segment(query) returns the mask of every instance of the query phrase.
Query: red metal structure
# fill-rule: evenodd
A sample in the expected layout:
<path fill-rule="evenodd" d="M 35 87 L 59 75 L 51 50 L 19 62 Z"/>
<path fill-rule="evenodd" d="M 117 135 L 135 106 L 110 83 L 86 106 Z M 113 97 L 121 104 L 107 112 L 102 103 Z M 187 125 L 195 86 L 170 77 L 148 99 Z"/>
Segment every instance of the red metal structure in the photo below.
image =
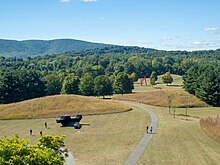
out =
<path fill-rule="evenodd" d="M 140 86 L 143 86 L 143 81 L 147 87 L 147 79 L 145 75 L 144 78 L 140 78 Z"/>

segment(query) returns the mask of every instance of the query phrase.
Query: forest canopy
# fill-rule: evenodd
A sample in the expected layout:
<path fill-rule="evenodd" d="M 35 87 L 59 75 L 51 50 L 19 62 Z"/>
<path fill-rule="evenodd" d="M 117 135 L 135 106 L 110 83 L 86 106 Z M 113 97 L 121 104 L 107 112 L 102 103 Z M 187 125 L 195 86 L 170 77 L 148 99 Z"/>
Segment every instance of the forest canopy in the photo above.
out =
<path fill-rule="evenodd" d="M 168 72 L 172 74 L 184 75 L 184 86 L 187 91 L 210 103 L 219 101 L 219 94 L 214 92 L 215 99 L 210 98 L 211 96 L 207 99 L 201 94 L 203 90 L 209 90 L 212 85 L 199 84 L 200 91 L 195 90 L 198 86 L 197 82 L 213 81 L 218 83 L 217 79 L 206 80 L 211 76 L 208 73 L 208 69 L 207 65 L 215 66 L 215 68 L 219 68 L 220 50 L 198 51 L 189 52 L 185 51 L 163 51 L 159 50 L 135 47 L 112 46 L 103 48 L 71 52 L 54 55 L 50 55 L 24 58 L 9 57 L 11 58 L 0 57 L 0 103 L 6 103 L 15 102 L 38 97 L 63 93 L 64 94 L 75 94 L 93 96 L 100 96 L 111 95 L 114 93 L 118 93 L 122 94 L 131 93 L 133 88 L 133 81 L 135 81 L 139 78 L 145 77 L 149 78 L 152 74 L 161 75 Z M 219 91 L 218 85 L 212 89 Z M 106 90 L 106 83 L 108 83 L 109 91 Z M 204 69 L 197 69 L 198 66 Z M 212 76 L 217 76 L 216 72 Z"/>

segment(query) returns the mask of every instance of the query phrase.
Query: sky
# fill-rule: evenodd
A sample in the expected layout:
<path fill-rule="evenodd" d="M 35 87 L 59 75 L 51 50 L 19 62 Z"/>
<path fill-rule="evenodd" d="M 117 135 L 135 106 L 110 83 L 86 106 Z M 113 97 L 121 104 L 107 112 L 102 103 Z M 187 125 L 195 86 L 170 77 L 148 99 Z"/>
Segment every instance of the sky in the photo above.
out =
<path fill-rule="evenodd" d="M 136 46 L 166 50 L 186 50 L 190 51 L 195 50 L 213 49 L 214 50 L 220 48 L 220 0 L 0 0 L 0 39 L 26 40 L 31 39 L 41 39 L 46 40 L 66 38 L 102 43 L 121 45 Z"/>

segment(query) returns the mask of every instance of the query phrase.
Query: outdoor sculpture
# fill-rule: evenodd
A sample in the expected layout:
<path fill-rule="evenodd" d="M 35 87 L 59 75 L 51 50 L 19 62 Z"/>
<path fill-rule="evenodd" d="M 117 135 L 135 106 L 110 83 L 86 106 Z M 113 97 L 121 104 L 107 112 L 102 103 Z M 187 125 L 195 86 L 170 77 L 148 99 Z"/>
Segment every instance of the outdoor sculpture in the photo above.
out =
<path fill-rule="evenodd" d="M 82 118 L 82 115 L 81 114 L 77 114 L 76 117 L 71 118 L 70 115 L 65 115 L 61 116 L 61 118 L 56 120 L 57 123 L 61 123 L 63 127 L 65 127 L 70 126 L 76 128 L 74 129 L 79 129 L 83 126 L 79 123 Z"/>

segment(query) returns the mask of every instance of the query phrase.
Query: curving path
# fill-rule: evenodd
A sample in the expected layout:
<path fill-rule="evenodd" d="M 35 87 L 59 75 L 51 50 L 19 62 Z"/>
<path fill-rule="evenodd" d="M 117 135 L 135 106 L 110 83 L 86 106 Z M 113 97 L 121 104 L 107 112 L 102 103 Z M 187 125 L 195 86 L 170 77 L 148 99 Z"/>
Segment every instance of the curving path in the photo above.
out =
<path fill-rule="evenodd" d="M 74 165 L 75 164 L 73 156 L 70 152 L 68 152 L 68 156 L 64 158 L 65 160 L 65 161 L 64 165 Z"/>
<path fill-rule="evenodd" d="M 147 147 L 153 135 L 154 134 L 147 134 L 147 132 L 139 142 L 132 153 L 131 154 L 125 162 L 125 165 L 135 165 Z M 122 102 L 130 105 L 133 106 L 140 108 L 144 110 L 150 115 L 151 119 L 151 123 L 150 128 L 152 125 L 153 129 L 153 133 L 154 133 L 157 127 L 157 124 L 158 120 L 156 116 L 152 111 L 148 110 L 146 106 L 143 104 L 134 102 L 124 101 Z"/>
<path fill-rule="evenodd" d="M 73 156 L 68 150 L 68 156 L 66 157 L 67 156 L 63 153 L 62 153 L 64 157 L 65 163 L 64 161 L 64 165 L 74 165 L 74 163 L 75 165 Z M 63 149 L 65 148 L 60 148 L 61 151 L 65 150 Z"/>
<path fill-rule="evenodd" d="M 145 134 L 142 139 L 141 139 L 137 145 L 134 150 L 125 162 L 125 165 L 135 165 L 147 147 L 153 135 L 153 134 L 148 133 L 150 134 Z M 158 120 L 156 116 L 152 111 L 148 110 L 146 106 L 143 104 L 134 102 L 124 101 L 120 101 L 127 104 L 128 104 L 132 106 L 137 107 L 144 110 L 150 115 L 151 119 L 151 123 L 150 128 L 152 125 L 153 129 L 153 133 L 154 133 L 157 127 L 157 124 Z M 68 153 L 68 157 L 65 158 L 65 165 L 73 165 L 75 164 L 73 156 L 69 151 Z"/>

